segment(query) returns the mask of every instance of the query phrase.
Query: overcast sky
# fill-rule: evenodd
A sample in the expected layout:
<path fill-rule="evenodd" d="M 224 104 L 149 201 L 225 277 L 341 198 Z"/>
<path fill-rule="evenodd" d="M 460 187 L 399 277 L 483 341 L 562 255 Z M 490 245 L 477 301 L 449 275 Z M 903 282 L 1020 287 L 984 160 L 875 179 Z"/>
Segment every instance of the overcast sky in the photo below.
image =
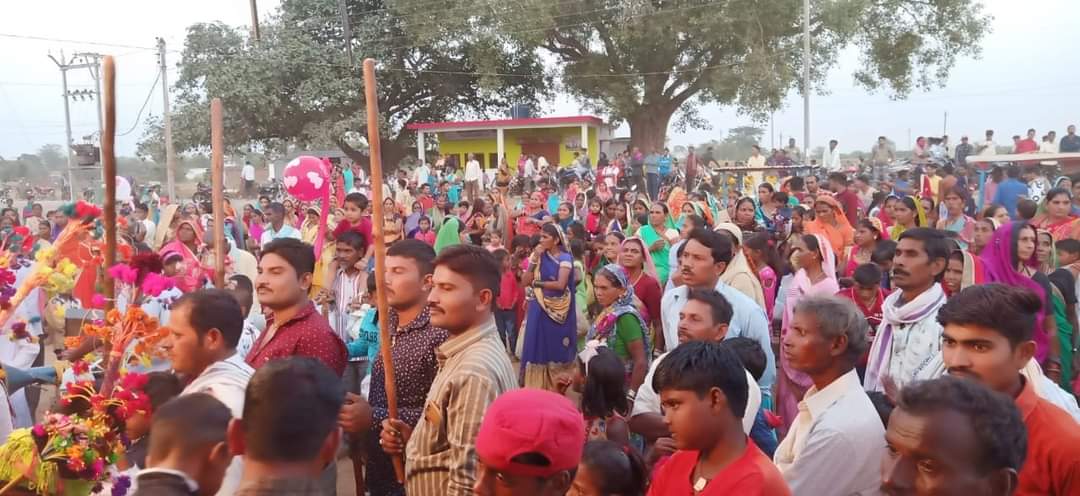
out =
<path fill-rule="evenodd" d="M 844 52 L 828 80 L 829 95 L 812 97 L 810 145 L 817 146 L 838 138 L 842 152 L 868 148 L 879 134 L 889 136 L 902 148 L 917 135 L 941 135 L 947 111 L 947 132 L 955 140 L 963 133 L 977 139 L 987 127 L 997 130 L 999 144 L 1033 126 L 1041 133 L 1053 128 L 1062 134 L 1066 125 L 1080 120 L 1080 62 L 1076 57 L 1076 19 L 1080 18 L 1080 0 L 985 0 L 986 9 L 994 18 L 991 34 L 984 40 L 981 60 L 960 59 L 944 89 L 914 94 L 905 101 L 891 101 L 886 94 L 869 94 L 855 87 L 852 75 L 858 54 Z M 159 88 L 152 86 L 157 72 L 155 37 L 164 37 L 170 49 L 181 50 L 186 27 L 193 23 L 218 20 L 235 25 L 250 24 L 247 0 L 186 0 L 182 3 L 138 0 L 37 0 L 29 2 L 5 2 L 0 20 L 0 156 L 11 159 L 21 153 L 36 151 L 42 144 L 64 142 L 64 116 L 59 71 L 47 55 L 83 51 L 117 55 L 118 75 L 117 127 L 120 134 L 136 126 L 130 134 L 116 138 L 118 154 L 133 155 L 146 114 L 161 115 L 162 100 Z M 719 137 L 722 130 L 754 123 L 730 110 L 711 106 L 701 112 L 713 125 L 713 130 L 670 134 L 671 144 L 696 143 Z M 777 145 L 781 136 L 796 136 L 802 143 L 802 97 L 792 94 L 783 110 L 775 114 L 773 127 Z M 97 114 L 93 102 L 72 102 L 71 114 L 74 140 L 97 131 Z M 561 97 L 543 108 L 545 115 L 579 115 L 578 104 Z M 69 71 L 70 89 L 91 88 L 92 80 L 87 70 Z M 277 7 L 277 0 L 262 0 L 259 7 L 264 16 Z M 169 53 L 170 79 L 174 79 L 178 53 Z M 56 38 L 73 42 L 22 39 L 7 35 Z M 127 47 L 79 44 L 74 41 L 90 41 Z M 770 147 L 769 122 L 765 122 L 766 135 L 762 144 Z M 149 102 L 140 120 L 137 114 L 149 95 Z M 629 135 L 625 125 L 618 134 Z"/>

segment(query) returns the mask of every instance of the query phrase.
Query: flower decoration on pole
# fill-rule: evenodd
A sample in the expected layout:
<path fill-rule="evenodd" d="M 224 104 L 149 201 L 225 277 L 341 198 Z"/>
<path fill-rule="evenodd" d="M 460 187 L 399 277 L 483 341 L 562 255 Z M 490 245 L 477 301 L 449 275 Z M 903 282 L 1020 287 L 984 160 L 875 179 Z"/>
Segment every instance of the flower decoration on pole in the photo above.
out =
<path fill-rule="evenodd" d="M 123 364 L 133 361 L 148 365 L 157 350 L 157 344 L 168 334 L 168 328 L 158 326 L 158 320 L 146 314 L 139 306 L 130 305 L 124 314 L 115 309 L 108 312 L 104 321 L 99 321 L 82 325 L 81 339 L 96 338 L 108 344 L 107 366 L 101 388 L 102 394 L 107 396 L 111 393 L 117 377 L 121 374 Z M 124 356 L 132 342 L 136 342 L 132 356 Z"/>

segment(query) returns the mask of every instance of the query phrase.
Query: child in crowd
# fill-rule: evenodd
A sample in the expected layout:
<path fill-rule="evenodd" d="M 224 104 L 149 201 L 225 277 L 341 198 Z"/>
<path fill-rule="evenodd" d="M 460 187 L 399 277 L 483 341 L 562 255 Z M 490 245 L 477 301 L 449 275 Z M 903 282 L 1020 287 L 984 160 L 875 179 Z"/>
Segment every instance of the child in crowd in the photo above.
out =
<path fill-rule="evenodd" d="M 418 221 L 418 229 L 413 233 L 413 237 L 426 243 L 434 247 L 436 236 L 435 232 L 432 228 L 432 223 L 430 218 L 426 216 L 422 216 Z"/>
<path fill-rule="evenodd" d="M 1026 198 L 1022 198 L 1017 202 L 1016 211 L 1020 221 L 1029 221 L 1037 215 L 1038 208 L 1038 204 L 1033 200 Z"/>
<path fill-rule="evenodd" d="M 871 256 L 871 263 L 877 266 L 881 272 L 881 288 L 890 293 L 892 289 L 891 282 L 891 271 L 893 259 L 894 258 L 897 244 L 895 240 L 880 240 L 877 244 Z"/>
<path fill-rule="evenodd" d="M 581 395 L 580 408 L 585 418 L 588 438 L 608 440 L 630 449 L 630 435 L 626 417 L 630 411 L 631 404 L 627 396 L 627 379 L 625 367 L 614 351 L 595 341 L 586 345 L 584 350 L 578 354 L 578 368 L 573 380 L 573 389 Z"/>
<path fill-rule="evenodd" d="M 501 233 L 497 231 L 490 231 L 485 234 L 485 248 L 489 251 L 493 253 L 500 250 L 505 250 Z"/>
<path fill-rule="evenodd" d="M 590 320 L 587 314 L 589 302 L 589 295 L 593 294 L 591 278 L 585 277 L 586 273 L 584 260 L 585 254 L 585 242 L 581 239 L 572 239 L 570 243 L 570 249 L 573 260 L 573 277 L 576 282 L 575 295 L 575 300 L 577 316 L 577 332 L 579 344 L 578 349 L 584 344 L 584 340 L 590 326 Z"/>
<path fill-rule="evenodd" d="M 771 235 L 766 232 L 759 232 L 749 237 L 744 244 L 744 249 L 753 266 L 757 268 L 757 274 L 761 282 L 765 301 L 766 315 L 772 315 L 774 308 L 781 269 L 780 264 L 780 258 Z"/>
<path fill-rule="evenodd" d="M 838 292 L 836 296 L 853 301 L 865 317 L 868 324 L 867 342 L 872 343 L 883 318 L 883 301 L 889 293 L 881 287 L 883 275 L 881 269 L 873 263 L 868 263 L 857 266 L 853 274 L 854 285 Z M 869 355 L 869 346 L 855 366 L 861 380 L 864 374 Z"/>
<path fill-rule="evenodd" d="M 514 270 L 512 265 L 513 261 L 509 253 L 504 249 L 499 249 L 492 252 L 502 268 L 500 284 L 500 291 L 497 297 L 495 314 L 498 331 L 503 342 L 512 355 L 515 354 L 517 337 L 517 313 L 519 306 L 524 300 L 524 290 L 520 284 L 518 273 Z"/>
<path fill-rule="evenodd" d="M 367 197 L 358 192 L 346 194 L 343 207 L 344 218 L 339 221 L 333 232 L 332 239 L 338 239 L 344 232 L 349 230 L 357 232 L 363 236 L 367 249 L 359 264 L 362 267 L 367 267 L 373 261 L 374 245 L 372 241 L 372 223 L 367 211 L 369 204 Z M 328 269 L 328 274 L 337 274 L 337 262 L 332 261 Z"/>
<path fill-rule="evenodd" d="M 677 347 L 660 362 L 653 377 L 653 387 L 660 394 L 666 420 L 678 450 L 668 460 L 658 465 L 648 495 L 713 495 L 785 496 L 791 494 L 778 469 L 766 455 L 743 434 L 742 420 L 748 401 L 748 384 L 745 371 L 736 353 L 727 347 L 707 342 L 688 342 Z"/>
<path fill-rule="evenodd" d="M 155 411 L 171 399 L 179 395 L 183 388 L 178 378 L 170 372 L 159 371 L 146 374 L 146 382 L 141 391 L 148 396 L 150 401 L 150 411 L 138 411 L 131 415 L 125 422 L 125 432 L 131 444 L 125 453 L 123 460 L 117 463 L 118 467 L 124 469 L 146 467 L 147 450 L 149 445 L 149 436 L 151 429 L 151 422 Z"/>
<path fill-rule="evenodd" d="M 721 345 L 730 348 L 735 352 L 746 371 L 758 382 L 763 375 L 767 364 L 767 358 L 760 344 L 755 340 L 745 337 L 735 337 L 722 340 Z M 755 420 L 750 432 L 750 437 L 767 456 L 772 459 L 778 445 L 778 441 L 775 430 L 778 420 L 765 405 L 761 405 L 755 415 Z"/>
<path fill-rule="evenodd" d="M 359 385 L 359 389 L 362 396 L 367 397 L 371 368 L 379 351 L 380 340 L 377 310 L 374 304 L 373 298 L 376 293 L 376 278 L 370 276 L 367 280 L 367 290 L 362 296 L 362 315 L 357 319 L 354 339 L 346 345 L 349 361 L 366 361 L 364 376 Z"/>
<path fill-rule="evenodd" d="M 644 462 L 636 451 L 614 442 L 606 440 L 591 440 L 586 443 L 569 495 L 599 495 L 644 496 L 648 481 L 648 473 Z"/>
<path fill-rule="evenodd" d="M 207 393 L 194 393 L 173 399 L 164 404 L 154 414 L 147 458 L 148 468 L 138 473 L 136 495 L 170 496 L 175 495 L 214 495 L 220 487 L 226 470 L 232 457 L 226 444 L 226 434 L 231 418 L 230 410 L 222 403 Z"/>

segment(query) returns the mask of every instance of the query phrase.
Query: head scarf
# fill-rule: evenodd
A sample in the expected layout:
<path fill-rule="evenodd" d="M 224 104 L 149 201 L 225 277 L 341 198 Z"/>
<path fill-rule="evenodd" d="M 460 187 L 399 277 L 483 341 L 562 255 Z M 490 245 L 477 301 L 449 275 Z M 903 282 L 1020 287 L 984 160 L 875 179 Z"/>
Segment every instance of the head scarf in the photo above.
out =
<path fill-rule="evenodd" d="M 620 259 L 621 257 L 621 253 L 628 242 L 637 241 L 643 253 L 643 271 L 655 279 L 659 281 L 658 273 L 657 271 L 646 242 L 641 238 L 637 236 L 631 236 L 623 240 L 620 244 Z"/>
<path fill-rule="evenodd" d="M 965 250 L 955 250 L 963 255 L 963 272 L 960 289 L 962 290 L 971 286 L 984 284 L 987 281 L 982 259 Z"/>
<path fill-rule="evenodd" d="M 198 253 L 199 249 L 203 244 L 202 237 L 202 230 L 198 223 L 192 220 L 185 219 L 178 223 L 174 231 L 173 239 L 161 249 L 160 253 L 164 259 L 171 253 L 176 253 L 183 257 L 184 269 L 173 278 L 179 289 L 184 292 L 188 292 L 198 289 L 202 284 L 204 272 Z M 190 226 L 194 233 L 197 250 L 192 250 L 179 239 L 179 230 L 185 225 Z"/>
<path fill-rule="evenodd" d="M 765 301 L 763 289 L 758 275 L 751 265 L 742 248 L 743 244 L 741 229 L 737 225 L 730 223 L 721 223 L 716 226 L 716 230 L 729 232 L 739 244 L 739 248 L 735 252 L 732 259 L 721 276 L 720 281 L 745 293 L 763 308 L 765 308 Z"/>
<path fill-rule="evenodd" d="M 829 241 L 829 248 L 834 249 L 843 250 L 847 244 L 846 240 L 853 239 L 854 230 L 848 221 L 846 216 L 839 202 L 834 198 L 828 195 L 820 195 L 815 198 L 815 203 L 825 203 L 833 211 L 836 225 L 827 224 L 815 216 L 814 220 L 804 224 L 804 231 L 809 234 L 819 235 L 825 238 Z"/>
<path fill-rule="evenodd" d="M 987 282 L 994 282 L 1029 289 L 1037 294 L 1045 309 L 1049 300 L 1046 288 L 1028 276 L 1019 272 L 1016 267 L 1022 262 L 1025 266 L 1036 269 L 1038 265 L 1036 252 L 1027 260 L 1019 260 L 1016 249 L 1020 231 L 1029 225 L 1024 222 L 1011 222 L 1004 224 L 994 232 L 990 242 L 980 255 L 984 263 L 985 274 Z M 1037 346 L 1036 358 L 1040 362 L 1045 358 L 1047 351 L 1047 337 L 1044 331 L 1045 312 L 1037 313 L 1036 331 L 1033 336 Z"/>
<path fill-rule="evenodd" d="M 932 226 L 927 226 L 927 218 L 921 202 L 918 198 L 911 196 L 907 196 L 899 199 L 899 202 L 903 202 L 906 200 L 910 200 L 914 206 L 916 227 L 934 227 Z M 895 239 L 899 239 L 900 235 L 908 228 L 897 223 L 895 223 L 890 230 L 889 233 L 890 238 Z"/>
<path fill-rule="evenodd" d="M 460 244 L 461 242 L 459 229 L 460 221 L 456 216 L 447 216 L 444 220 L 437 233 L 434 248 L 436 253 L 440 253 L 446 247 Z"/>
<path fill-rule="evenodd" d="M 156 230 L 152 248 L 159 249 L 164 245 L 165 238 L 169 232 L 169 228 L 180 207 L 176 204 L 168 204 L 161 212 L 157 229 Z"/>
<path fill-rule="evenodd" d="M 587 337 L 588 341 L 598 340 L 605 344 L 615 333 L 615 325 L 620 316 L 628 313 L 633 315 L 638 321 L 643 331 L 649 328 L 635 305 L 634 285 L 630 281 L 626 271 L 621 265 L 612 263 L 605 266 L 600 270 L 611 274 L 616 279 L 617 285 L 624 289 L 623 293 L 615 302 L 601 310 L 590 329 Z"/>

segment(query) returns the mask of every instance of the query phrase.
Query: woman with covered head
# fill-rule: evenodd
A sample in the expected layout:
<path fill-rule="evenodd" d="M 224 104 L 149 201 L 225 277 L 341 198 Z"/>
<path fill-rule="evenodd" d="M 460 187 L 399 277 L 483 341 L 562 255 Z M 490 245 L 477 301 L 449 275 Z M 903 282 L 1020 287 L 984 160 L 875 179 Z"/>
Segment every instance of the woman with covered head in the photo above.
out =
<path fill-rule="evenodd" d="M 854 244 L 854 230 L 849 223 L 840 203 L 829 195 L 819 195 L 815 200 L 814 206 L 815 216 L 814 220 L 804 224 L 804 229 L 807 234 L 819 235 L 828 240 L 830 248 L 842 256 L 846 253 L 848 247 Z"/>
<path fill-rule="evenodd" d="M 716 230 L 729 235 L 733 243 L 734 256 L 719 279 L 722 282 L 738 290 L 752 299 L 763 309 L 767 307 L 761 282 L 755 271 L 751 266 L 742 248 L 743 242 L 743 232 L 737 225 L 730 223 L 722 223 L 717 225 Z"/>
<path fill-rule="evenodd" d="M 572 288 L 576 286 L 574 279 L 573 261 L 565 236 L 557 224 L 544 224 L 540 231 L 540 242 L 530 256 L 528 269 L 522 273 L 522 283 L 526 288 L 526 313 L 521 354 L 522 377 L 524 386 L 557 391 L 558 376 L 566 371 L 568 366 L 573 366 L 576 349 L 576 306 Z"/>
<path fill-rule="evenodd" d="M 669 261 L 670 244 L 668 240 L 670 236 L 669 231 L 674 231 L 674 225 L 669 214 L 668 206 L 660 201 L 648 207 L 648 224 L 641 227 L 637 234 L 647 246 L 656 268 L 656 278 L 661 285 L 666 284 L 670 272 Z"/>
<path fill-rule="evenodd" d="M 894 240 L 899 239 L 900 235 L 905 231 L 917 227 L 922 227 L 927 225 L 927 219 L 921 202 L 910 196 L 907 196 L 902 198 L 894 204 L 893 210 L 894 224 L 889 230 L 889 238 Z"/>
<path fill-rule="evenodd" d="M 943 192 L 943 202 L 945 206 L 946 216 L 937 222 L 937 229 L 953 232 L 957 234 L 957 240 L 961 249 L 966 249 L 973 241 L 976 221 L 965 214 L 964 209 L 969 194 L 961 187 L 955 186 Z"/>
<path fill-rule="evenodd" d="M 618 264 L 609 264 L 598 271 L 594 281 L 594 288 L 596 300 L 601 309 L 597 315 L 587 337 L 588 341 L 596 341 L 614 351 L 626 367 L 626 373 L 630 391 L 634 392 L 641 384 L 648 369 L 648 357 L 651 351 L 648 345 L 648 326 L 635 304 L 635 292 L 634 287 L 625 270 Z"/>
<path fill-rule="evenodd" d="M 1031 224 L 1037 228 L 1047 231 L 1053 238 L 1055 242 L 1064 239 L 1080 239 L 1080 218 L 1072 214 L 1072 195 L 1069 190 L 1061 188 L 1054 188 L 1047 193 L 1040 207 L 1040 212 L 1031 220 Z"/>
<path fill-rule="evenodd" d="M 630 237 L 621 243 L 617 262 L 623 269 L 627 278 L 643 308 L 640 313 L 648 324 L 659 323 L 661 311 L 662 287 L 656 277 L 656 269 L 651 255 L 645 242 L 640 237 Z"/>
<path fill-rule="evenodd" d="M 794 311 L 800 300 L 807 296 L 826 296 L 835 294 L 840 290 L 836 275 L 835 255 L 828 239 L 820 234 L 809 234 L 792 240 L 791 247 L 791 261 L 797 270 L 785 296 L 782 318 L 781 341 L 786 333 L 790 332 Z M 798 413 L 798 403 L 812 384 L 809 375 L 791 368 L 785 355 L 781 353 L 780 368 L 776 385 L 776 402 L 777 412 L 783 419 L 783 424 L 779 429 L 782 438 Z"/>
<path fill-rule="evenodd" d="M 182 219 L 177 225 L 172 241 L 168 242 L 159 252 L 163 259 L 168 259 L 170 253 L 182 256 L 182 261 L 174 278 L 177 288 L 186 293 L 200 288 L 205 284 L 206 276 L 200 261 L 199 256 L 204 247 L 201 228 L 195 220 Z"/>
<path fill-rule="evenodd" d="M 1034 227 L 1024 222 L 1005 223 L 996 230 L 988 247 L 984 249 L 981 255 L 988 282 L 994 282 L 1026 288 L 1036 293 L 1042 302 L 1044 311 L 1037 316 L 1036 327 L 1033 338 L 1036 344 L 1035 359 L 1047 370 L 1047 375 L 1057 379 L 1054 373 L 1060 374 L 1061 368 L 1059 347 L 1056 339 L 1049 338 L 1056 335 L 1057 330 L 1050 299 L 1051 295 L 1051 284 L 1048 278 L 1038 270 L 1039 266 L 1036 252 L 1038 236 Z"/>

